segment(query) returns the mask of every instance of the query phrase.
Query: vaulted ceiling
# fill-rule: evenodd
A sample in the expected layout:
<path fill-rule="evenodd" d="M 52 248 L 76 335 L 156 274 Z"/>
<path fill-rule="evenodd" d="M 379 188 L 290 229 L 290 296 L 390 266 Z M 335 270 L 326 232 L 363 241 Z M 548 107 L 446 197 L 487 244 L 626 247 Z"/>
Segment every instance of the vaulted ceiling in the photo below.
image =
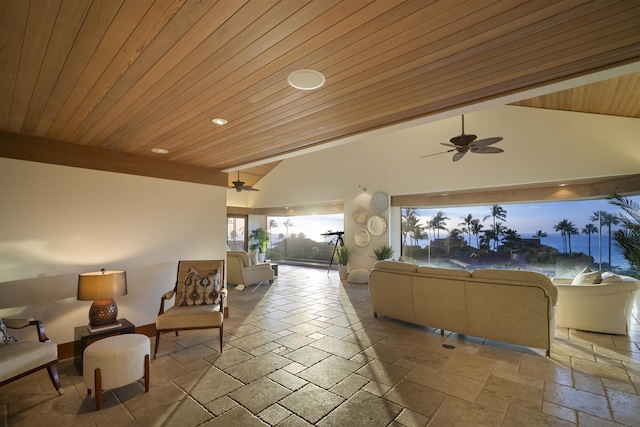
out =
<path fill-rule="evenodd" d="M 75 148 L 94 148 L 212 171 L 232 171 L 241 167 L 244 181 L 251 185 L 272 168 L 277 157 L 355 134 L 640 60 L 640 1 L 549 1 L 303 0 L 174 0 L 34 1 L 0 0 L 0 133 L 20 136 L 9 151 L 0 149 L 0 155 L 25 158 L 18 145 L 37 139 L 37 147 L 67 145 L 58 163 L 72 162 Z M 640 74 L 630 75 L 517 103 L 528 106 L 640 117 Z M 327 82 L 318 90 L 302 91 L 288 85 L 287 76 L 296 69 L 313 69 L 323 73 Z M 217 116 L 229 121 L 221 127 L 210 121 Z M 167 154 L 154 154 L 153 148 L 167 149 Z M 84 162 L 98 169 L 101 162 Z"/>

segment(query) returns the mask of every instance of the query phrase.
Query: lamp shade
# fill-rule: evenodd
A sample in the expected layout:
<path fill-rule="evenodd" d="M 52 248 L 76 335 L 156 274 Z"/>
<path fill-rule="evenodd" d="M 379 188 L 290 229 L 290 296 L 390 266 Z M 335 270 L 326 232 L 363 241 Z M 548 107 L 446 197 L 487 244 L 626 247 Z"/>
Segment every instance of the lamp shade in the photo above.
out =
<path fill-rule="evenodd" d="M 127 291 L 126 271 L 122 270 L 103 270 L 96 272 L 92 272 L 80 274 L 78 279 L 77 300 L 86 301 L 90 301 L 113 298 L 126 295 Z"/>

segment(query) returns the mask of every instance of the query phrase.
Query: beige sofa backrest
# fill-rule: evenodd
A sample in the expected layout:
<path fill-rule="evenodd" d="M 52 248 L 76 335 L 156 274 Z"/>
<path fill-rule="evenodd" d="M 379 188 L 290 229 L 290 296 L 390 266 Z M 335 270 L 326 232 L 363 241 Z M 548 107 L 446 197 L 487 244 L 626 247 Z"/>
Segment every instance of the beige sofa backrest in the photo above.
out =
<path fill-rule="evenodd" d="M 417 266 L 409 263 L 383 261 L 375 264 L 370 274 L 369 286 L 374 313 L 421 325 L 532 347 L 543 348 L 549 351 L 555 330 L 554 311 L 558 296 L 557 289 L 548 277 L 540 273 L 511 270 L 483 270 L 469 271 Z"/>

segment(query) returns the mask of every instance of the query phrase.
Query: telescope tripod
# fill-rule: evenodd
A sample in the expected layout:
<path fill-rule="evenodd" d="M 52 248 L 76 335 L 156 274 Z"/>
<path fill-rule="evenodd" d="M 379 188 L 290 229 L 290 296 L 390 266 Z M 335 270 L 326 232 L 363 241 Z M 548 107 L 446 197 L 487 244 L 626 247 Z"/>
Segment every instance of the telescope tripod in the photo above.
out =
<path fill-rule="evenodd" d="M 334 258 L 335 257 L 338 246 L 344 246 L 344 241 L 342 235 L 343 234 L 340 234 L 336 235 L 335 239 L 328 243 L 330 244 L 334 244 L 334 247 L 328 271 L 328 274 L 331 269 Z"/>

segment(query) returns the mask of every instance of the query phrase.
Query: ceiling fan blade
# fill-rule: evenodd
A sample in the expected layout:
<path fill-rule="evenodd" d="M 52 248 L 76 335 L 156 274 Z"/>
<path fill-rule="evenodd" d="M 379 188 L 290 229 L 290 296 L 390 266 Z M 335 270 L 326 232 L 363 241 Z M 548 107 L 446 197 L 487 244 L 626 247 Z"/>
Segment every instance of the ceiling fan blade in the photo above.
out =
<path fill-rule="evenodd" d="M 471 152 L 475 153 L 488 154 L 497 153 L 501 153 L 505 151 L 502 148 L 494 147 L 480 146 L 482 147 L 473 147 L 471 148 Z"/>
<path fill-rule="evenodd" d="M 453 159 L 454 163 L 455 162 L 461 159 L 466 153 L 466 151 L 458 151 L 458 152 L 454 154 Z"/>
<path fill-rule="evenodd" d="M 476 146 L 486 146 L 494 144 L 503 140 L 503 138 L 501 137 L 493 137 L 491 138 L 487 138 L 476 141 L 470 144 L 471 147 Z"/>
<path fill-rule="evenodd" d="M 247 191 L 261 191 L 258 189 L 254 188 L 251 186 L 243 186 L 243 189 Z"/>
<path fill-rule="evenodd" d="M 457 148 L 458 146 L 448 143 L 440 143 L 440 145 L 441 145 L 449 147 Z"/>
<path fill-rule="evenodd" d="M 452 150 L 442 151 L 444 152 L 435 153 L 427 155 L 420 157 L 423 158 L 430 157 L 442 154 L 445 154 L 450 152 L 457 151 L 454 149 L 450 149 Z"/>

